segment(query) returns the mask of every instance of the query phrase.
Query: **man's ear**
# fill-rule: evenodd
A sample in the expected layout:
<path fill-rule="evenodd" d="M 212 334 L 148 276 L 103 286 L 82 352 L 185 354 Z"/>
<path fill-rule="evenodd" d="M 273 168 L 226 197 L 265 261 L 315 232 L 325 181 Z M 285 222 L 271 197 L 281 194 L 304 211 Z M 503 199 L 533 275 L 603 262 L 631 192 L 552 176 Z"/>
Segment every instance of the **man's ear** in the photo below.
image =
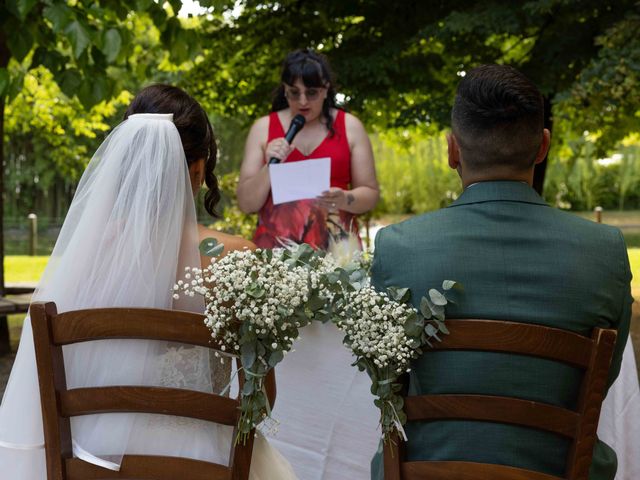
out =
<path fill-rule="evenodd" d="M 550 135 L 551 135 L 549 130 L 545 128 L 543 131 L 543 136 L 541 144 L 535 158 L 534 164 L 538 164 L 542 162 L 546 158 L 550 145 Z"/>
<path fill-rule="evenodd" d="M 459 166 L 460 162 L 460 152 L 458 143 L 452 131 L 447 135 L 448 153 L 448 163 L 451 169 L 457 170 Z"/>

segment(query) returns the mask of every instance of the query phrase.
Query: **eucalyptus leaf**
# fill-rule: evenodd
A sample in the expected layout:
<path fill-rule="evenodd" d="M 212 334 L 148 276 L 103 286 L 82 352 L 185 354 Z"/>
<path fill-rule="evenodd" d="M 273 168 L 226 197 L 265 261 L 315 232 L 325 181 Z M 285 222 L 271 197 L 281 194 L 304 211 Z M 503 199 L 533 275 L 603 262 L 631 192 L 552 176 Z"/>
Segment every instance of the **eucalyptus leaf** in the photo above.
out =
<path fill-rule="evenodd" d="M 407 319 L 404 325 L 404 330 L 407 335 L 411 337 L 415 337 L 419 336 L 421 332 L 424 327 L 424 322 L 422 318 L 416 315 L 414 315 Z"/>
<path fill-rule="evenodd" d="M 430 289 L 428 293 L 431 301 L 435 305 L 439 306 L 443 306 L 447 304 L 447 300 L 446 298 L 442 293 L 435 289 Z"/>
<path fill-rule="evenodd" d="M 420 306 L 420 312 L 424 317 L 428 319 L 432 317 L 433 315 L 431 305 L 433 305 L 426 297 L 422 297 L 421 299 Z"/>
<path fill-rule="evenodd" d="M 391 298 L 397 302 L 404 303 L 409 298 L 405 298 L 409 293 L 409 288 L 404 288 L 392 286 L 387 289 L 387 292 Z"/>
<path fill-rule="evenodd" d="M 426 334 L 430 337 L 435 337 L 437 338 L 438 329 L 435 327 L 430 323 L 429 323 L 425 325 L 424 330 Z"/>
<path fill-rule="evenodd" d="M 452 280 L 444 280 L 442 284 L 442 288 L 445 290 L 449 290 L 455 286 L 457 282 L 456 282 Z"/>
<path fill-rule="evenodd" d="M 318 310 L 324 307 L 326 303 L 324 299 L 320 297 L 316 294 L 312 294 L 314 295 L 311 295 L 307 302 L 307 307 L 314 311 Z"/>
<path fill-rule="evenodd" d="M 209 237 L 201 241 L 199 245 L 199 249 L 200 253 L 204 256 L 210 257 L 214 257 L 218 256 L 223 252 L 224 248 L 224 244 L 219 243 L 217 239 Z"/>
<path fill-rule="evenodd" d="M 450 332 L 446 326 L 445 322 L 443 321 L 438 320 L 436 322 L 438 326 L 439 331 L 445 334 L 449 334 Z"/>
<path fill-rule="evenodd" d="M 254 385 L 253 381 L 248 380 L 244 383 L 243 387 L 242 392 L 243 395 L 247 396 L 251 395 L 254 391 Z"/>
<path fill-rule="evenodd" d="M 257 357 L 256 352 L 256 342 L 252 342 L 250 343 L 246 343 L 241 345 L 241 360 L 242 364 L 245 369 L 250 369 L 254 364 Z"/>
<path fill-rule="evenodd" d="M 270 354 L 268 362 L 269 366 L 273 368 L 274 367 L 280 362 L 283 360 L 284 356 L 283 352 L 278 350 L 279 351 L 274 351 Z"/>
<path fill-rule="evenodd" d="M 265 295 L 266 291 L 257 283 L 254 282 L 252 283 L 246 287 L 246 293 L 254 298 L 261 298 Z"/>

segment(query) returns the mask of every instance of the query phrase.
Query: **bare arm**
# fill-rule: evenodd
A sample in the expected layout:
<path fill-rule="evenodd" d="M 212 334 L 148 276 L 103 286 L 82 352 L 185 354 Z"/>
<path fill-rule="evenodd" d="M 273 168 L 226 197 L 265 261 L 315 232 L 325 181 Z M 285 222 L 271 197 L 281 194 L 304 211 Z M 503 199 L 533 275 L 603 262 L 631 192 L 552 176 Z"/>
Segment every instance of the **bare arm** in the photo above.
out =
<path fill-rule="evenodd" d="M 246 213 L 257 212 L 265 204 L 271 188 L 270 183 L 268 165 L 263 159 L 274 157 L 284 160 L 288 156 L 292 149 L 284 138 L 275 139 L 267 144 L 269 121 L 269 117 L 263 117 L 254 123 L 247 138 L 243 161 L 241 166 L 239 183 L 236 192 L 240 209 Z"/>
<path fill-rule="evenodd" d="M 319 203 L 329 210 L 335 209 L 344 210 L 356 214 L 364 213 L 373 209 L 379 200 L 379 188 L 377 180 L 371 143 L 362 123 L 354 115 L 346 114 L 345 124 L 351 152 L 351 190 L 342 190 L 338 188 L 332 188 L 319 198 Z"/>
<path fill-rule="evenodd" d="M 256 246 L 250 241 L 238 236 L 231 235 L 208 228 L 202 225 L 198 225 L 199 242 L 201 242 L 208 238 L 214 238 L 220 243 L 224 245 L 224 250 L 220 257 L 224 256 L 230 252 L 236 250 L 245 250 L 243 249 L 255 250 Z M 203 269 L 211 263 L 211 257 L 203 256 L 201 254 L 201 263 Z"/>

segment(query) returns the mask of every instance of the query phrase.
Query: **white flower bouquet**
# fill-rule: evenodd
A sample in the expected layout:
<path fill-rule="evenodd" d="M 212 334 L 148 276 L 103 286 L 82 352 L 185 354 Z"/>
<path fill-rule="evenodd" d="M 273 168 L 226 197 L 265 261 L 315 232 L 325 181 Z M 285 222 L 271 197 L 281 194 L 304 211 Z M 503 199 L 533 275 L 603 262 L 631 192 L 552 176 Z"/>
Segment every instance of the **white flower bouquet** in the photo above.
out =
<path fill-rule="evenodd" d="M 235 251 L 221 258 L 212 258 L 211 264 L 205 269 L 187 268 L 183 279 L 174 286 L 174 297 L 184 294 L 189 296 L 202 295 L 205 300 L 205 322 L 223 352 L 239 356 L 245 380 L 241 395 L 241 413 L 236 441 L 245 441 L 251 430 L 271 414 L 263 380 L 268 371 L 281 361 L 299 335 L 299 329 L 314 319 L 327 300 L 319 297 L 319 272 L 308 263 L 311 259 L 316 268 L 322 260 L 314 258 L 315 253 L 307 244 L 294 250 L 280 249 L 275 250 Z M 215 252 L 220 246 L 210 242 L 200 247 Z"/>
<path fill-rule="evenodd" d="M 183 279 L 174 286 L 174 295 L 202 295 L 205 300 L 205 321 L 222 352 L 239 357 L 245 381 L 241 394 L 241 413 L 236 441 L 244 442 L 252 430 L 271 414 L 264 384 L 266 374 L 281 361 L 299 336 L 299 330 L 311 321 L 334 322 L 345 334 L 344 343 L 353 353 L 356 359 L 353 365 L 366 372 L 372 380 L 372 393 L 378 397 L 374 402 L 381 412 L 380 422 L 385 440 L 395 430 L 404 436 L 403 424 L 407 421 L 403 408 L 401 376 L 409 370 L 410 362 L 422 353 L 422 349 L 441 333 L 448 333 L 444 323 L 444 309 L 448 301 L 445 295 L 432 288 L 421 301 L 418 312 L 409 302 L 410 292 L 405 288 L 391 288 L 386 292 L 379 292 L 370 285 L 367 258 L 359 252 L 338 256 L 313 249 L 305 244 L 275 250 L 234 251 L 222 258 L 213 258 L 207 269 L 187 268 Z M 213 239 L 201 243 L 201 252 L 214 256 L 223 250 Z M 452 281 L 444 281 L 443 290 L 447 291 L 457 285 Z"/>
<path fill-rule="evenodd" d="M 395 430 L 406 440 L 403 426 L 406 422 L 403 405 L 401 376 L 410 370 L 410 362 L 421 355 L 425 346 L 431 346 L 431 340 L 440 341 L 439 334 L 448 334 L 444 321 L 444 308 L 449 301 L 446 296 L 433 288 L 421 300 L 420 309 L 416 310 L 410 303 L 410 291 L 406 288 L 391 287 L 385 292 L 379 292 L 369 284 L 368 267 L 362 256 L 358 254 L 349 264 L 323 276 L 324 287 L 334 290 L 332 309 L 334 322 L 345 334 L 344 343 L 352 352 L 356 358 L 354 365 L 368 374 L 372 382 L 371 392 L 378 397 L 374 402 L 381 412 L 380 421 L 383 438 L 387 440 Z M 443 281 L 444 292 L 459 286 L 455 281 Z"/>

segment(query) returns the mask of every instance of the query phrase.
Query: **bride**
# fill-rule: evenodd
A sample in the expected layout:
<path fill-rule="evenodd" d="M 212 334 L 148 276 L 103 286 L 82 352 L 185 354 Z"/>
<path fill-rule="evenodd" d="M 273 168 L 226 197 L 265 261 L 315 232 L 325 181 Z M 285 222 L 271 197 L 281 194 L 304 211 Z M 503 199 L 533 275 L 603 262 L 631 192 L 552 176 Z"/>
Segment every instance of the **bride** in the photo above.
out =
<path fill-rule="evenodd" d="M 172 301 L 171 288 L 186 266 L 196 266 L 200 261 L 197 244 L 202 237 L 215 237 L 225 245 L 225 250 L 254 247 L 250 242 L 197 226 L 194 199 L 204 181 L 209 188 L 205 196 L 205 207 L 212 215 L 220 195 L 214 174 L 217 152 L 213 131 L 202 107 L 181 89 L 165 85 L 154 85 L 144 89 L 134 98 L 125 115 L 125 121 L 115 128 L 96 152 L 83 175 L 48 264 L 33 297 L 34 301 L 55 301 L 59 312 L 93 307 L 128 307 L 171 308 L 203 312 L 203 304 L 196 297 Z M 223 464 L 228 462 L 232 433 L 231 428 L 179 417 L 143 414 L 102 414 L 72 418 L 73 456 L 112 470 L 118 470 L 124 454 L 149 454 L 182 456 Z M 100 341 L 64 347 L 68 387 L 135 384 L 168 386 L 212 392 L 219 374 L 210 362 L 208 348 L 182 346 L 167 342 L 121 340 L 105 342 Z M 14 480 L 46 480 L 46 472 L 42 421 L 31 325 L 28 315 L 24 322 L 20 345 L 0 409 L 0 470 L 2 477 Z M 295 478 L 289 465 L 260 435 L 254 445 L 250 479 L 258 480 Z"/>

